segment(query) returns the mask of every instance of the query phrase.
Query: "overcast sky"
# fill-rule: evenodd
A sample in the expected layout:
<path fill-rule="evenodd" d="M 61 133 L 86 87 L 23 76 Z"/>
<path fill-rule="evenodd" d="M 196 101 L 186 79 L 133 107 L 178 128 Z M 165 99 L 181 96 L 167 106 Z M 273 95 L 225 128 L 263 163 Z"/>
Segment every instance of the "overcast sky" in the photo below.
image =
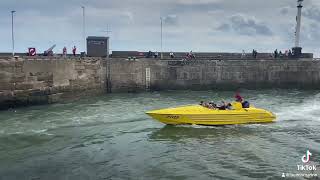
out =
<path fill-rule="evenodd" d="M 82 33 L 82 6 L 86 6 L 86 35 L 104 36 L 109 29 L 111 50 L 117 50 L 160 51 L 160 17 L 163 17 L 163 51 L 188 51 L 241 52 L 242 50 L 251 51 L 255 47 L 259 52 L 266 51 L 272 51 L 276 48 L 283 50 L 294 46 L 295 18 L 297 11 L 296 0 L 27 0 L 0 0 L 0 37 L 1 41 L 0 52 L 11 52 L 11 9 L 16 11 L 14 19 L 16 50 L 20 52 L 26 52 L 28 47 L 36 47 L 38 52 L 42 52 L 54 44 L 58 45 L 54 52 L 61 53 L 63 46 L 67 46 L 69 53 L 72 46 L 76 45 L 81 52 L 83 50 L 84 44 Z M 320 38 L 320 0 L 305 0 L 303 9 L 301 42 L 304 52 L 312 52 L 319 56 L 320 52 L 319 42 Z"/>

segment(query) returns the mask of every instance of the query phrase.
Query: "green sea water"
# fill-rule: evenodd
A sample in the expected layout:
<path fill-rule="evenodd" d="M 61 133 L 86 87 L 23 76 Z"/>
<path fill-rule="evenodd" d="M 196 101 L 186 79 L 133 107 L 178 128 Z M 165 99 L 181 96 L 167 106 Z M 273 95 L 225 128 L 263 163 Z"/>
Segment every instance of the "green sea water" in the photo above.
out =
<path fill-rule="evenodd" d="M 286 90 L 243 90 L 241 94 L 255 106 L 269 110 L 277 115 L 277 122 L 268 124 L 233 125 L 229 126 L 167 126 L 158 122 L 147 116 L 144 112 L 150 110 L 197 103 L 203 100 L 222 100 L 231 101 L 234 95 L 233 91 L 176 91 L 152 92 L 133 94 L 112 94 L 91 98 L 85 98 L 77 102 L 20 108 L 7 111 L 0 111 L 0 180 L 89 180 L 112 179 L 205 179 L 281 179 L 282 173 L 299 173 L 297 165 L 302 164 L 301 159 L 308 149 L 312 154 L 311 162 L 320 163 L 320 91 Z"/>

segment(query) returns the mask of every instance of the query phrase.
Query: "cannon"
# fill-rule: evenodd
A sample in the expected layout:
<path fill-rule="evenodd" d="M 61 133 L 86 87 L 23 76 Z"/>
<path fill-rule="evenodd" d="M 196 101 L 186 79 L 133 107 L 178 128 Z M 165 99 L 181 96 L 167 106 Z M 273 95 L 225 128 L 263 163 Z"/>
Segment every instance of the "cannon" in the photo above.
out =
<path fill-rule="evenodd" d="M 55 45 L 52 46 L 48 49 L 45 51 L 44 51 L 43 55 L 46 56 L 53 56 L 53 51 L 52 50 L 57 46 Z"/>

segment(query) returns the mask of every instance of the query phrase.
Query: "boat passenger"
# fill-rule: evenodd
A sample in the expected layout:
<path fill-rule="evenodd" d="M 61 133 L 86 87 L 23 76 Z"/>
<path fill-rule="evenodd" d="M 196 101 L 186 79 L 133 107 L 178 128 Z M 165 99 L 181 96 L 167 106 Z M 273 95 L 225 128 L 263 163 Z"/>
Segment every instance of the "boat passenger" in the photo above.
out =
<path fill-rule="evenodd" d="M 212 106 L 210 103 L 205 103 L 205 107 L 210 109 Z"/>
<path fill-rule="evenodd" d="M 216 105 L 212 100 L 210 103 L 209 101 L 209 108 L 212 109 L 216 109 L 217 106 Z"/>
<path fill-rule="evenodd" d="M 243 98 L 241 96 L 239 92 L 238 93 L 237 91 L 235 96 L 236 102 L 238 102 L 242 103 L 243 102 Z"/>
<path fill-rule="evenodd" d="M 216 107 L 220 110 L 226 110 L 226 105 L 224 101 L 221 102 L 223 103 L 219 106 Z"/>
<path fill-rule="evenodd" d="M 230 103 L 228 103 L 226 107 L 227 110 L 233 110 L 232 104 Z"/>
<path fill-rule="evenodd" d="M 203 106 L 204 104 L 203 100 L 202 102 L 201 100 L 199 105 Z"/>
<path fill-rule="evenodd" d="M 202 106 L 208 108 L 209 104 L 207 103 L 202 101 L 201 103 L 203 104 L 199 104 Z"/>

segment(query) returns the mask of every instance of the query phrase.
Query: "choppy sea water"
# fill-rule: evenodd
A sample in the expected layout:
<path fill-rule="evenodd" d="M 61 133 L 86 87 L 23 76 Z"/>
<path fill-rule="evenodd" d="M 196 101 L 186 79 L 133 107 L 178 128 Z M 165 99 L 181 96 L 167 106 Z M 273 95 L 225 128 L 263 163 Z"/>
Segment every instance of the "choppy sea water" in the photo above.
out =
<path fill-rule="evenodd" d="M 9 180 L 27 180 L 31 179 L 60 180 L 133 179 L 240 179 L 248 180 L 253 179 L 281 179 L 282 173 L 299 173 L 297 165 L 302 164 L 301 159 L 308 149 L 312 154 L 311 161 L 320 164 L 320 91 L 282 90 L 243 90 L 242 95 L 257 107 L 268 109 L 278 116 L 277 123 L 223 126 L 167 126 L 152 119 L 143 113 L 148 110 L 198 103 L 202 100 L 222 100 L 231 101 L 234 93 L 230 91 L 177 91 L 155 92 L 135 94 L 109 94 L 104 96 L 83 99 L 72 103 L 37 106 L 16 109 L 8 111 L 0 111 L 0 179 Z M 301 177 L 296 179 L 305 179 Z"/>

